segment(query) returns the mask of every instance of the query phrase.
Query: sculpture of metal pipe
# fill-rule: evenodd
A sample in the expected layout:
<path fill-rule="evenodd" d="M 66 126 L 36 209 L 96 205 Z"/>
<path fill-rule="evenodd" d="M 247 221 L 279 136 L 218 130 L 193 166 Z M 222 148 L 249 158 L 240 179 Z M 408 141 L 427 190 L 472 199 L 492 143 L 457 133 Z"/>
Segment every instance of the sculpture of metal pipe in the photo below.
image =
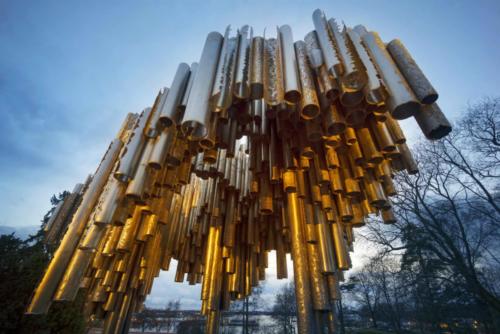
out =
<path fill-rule="evenodd" d="M 408 51 L 399 39 L 394 39 L 387 44 L 386 47 L 401 72 L 417 97 L 422 104 L 433 104 L 438 98 L 438 94 L 427 78 Z"/>
<path fill-rule="evenodd" d="M 403 76 L 387 51 L 384 44 L 379 36 L 376 32 L 367 32 L 363 26 L 358 26 L 354 28 L 360 35 L 375 65 L 385 84 L 389 94 L 387 101 L 392 116 L 396 119 L 404 119 L 414 115 L 420 111 L 420 104 Z"/>
<path fill-rule="evenodd" d="M 366 77 L 363 72 L 360 71 L 354 57 L 351 55 L 345 30 L 341 32 L 334 18 L 328 21 L 332 34 L 332 36 L 338 51 L 339 59 L 341 61 L 342 71 L 340 78 L 341 95 L 340 98 L 342 104 L 349 106 L 357 105 L 363 100 L 364 96 L 362 90 L 366 83 Z"/>
<path fill-rule="evenodd" d="M 120 159 L 120 163 L 114 173 L 115 177 L 122 182 L 127 182 L 132 177 L 143 149 L 145 141 L 144 132 L 149 116 L 151 112 L 151 108 L 145 108 L 137 120 L 133 133 L 130 135 L 129 140 L 126 144 L 125 150 Z"/>
<path fill-rule="evenodd" d="M 342 73 L 342 65 L 336 53 L 334 42 L 332 41 L 331 36 L 327 22 L 324 14 L 319 8 L 313 12 L 313 20 L 317 35 L 319 44 L 321 48 L 323 56 L 324 61 L 327 69 L 331 75 L 335 78 L 339 77 Z"/>
<path fill-rule="evenodd" d="M 162 127 L 159 121 L 161 109 L 162 109 L 169 92 L 168 88 L 164 87 L 159 92 L 151 110 L 151 114 L 144 132 L 145 136 L 149 138 L 155 138 L 160 132 Z"/>
<path fill-rule="evenodd" d="M 293 37 L 291 29 L 289 25 L 284 25 L 278 28 L 278 38 L 280 42 L 281 52 L 282 50 L 284 85 L 284 99 L 291 104 L 299 102 L 302 96 L 298 71 L 298 66 L 293 41 Z"/>
<path fill-rule="evenodd" d="M 323 58 L 322 52 L 318 41 L 316 31 L 313 30 L 305 36 L 304 40 L 306 44 L 307 54 L 310 62 L 310 66 L 314 69 L 318 69 L 324 63 Z"/>
<path fill-rule="evenodd" d="M 383 85 L 381 83 L 375 67 L 362 43 L 360 36 L 351 28 L 347 28 L 347 34 L 357 57 L 359 57 L 359 59 L 366 72 L 367 80 L 366 84 L 364 88 L 365 92 L 365 99 L 368 104 L 372 105 L 376 105 L 382 102 L 385 98 L 384 89 Z"/>
<path fill-rule="evenodd" d="M 190 67 L 185 63 L 181 63 L 178 67 L 174 77 L 173 81 L 166 97 L 165 101 L 160 110 L 159 119 L 165 127 L 169 127 L 173 125 L 177 125 L 177 121 L 182 119 L 182 115 L 178 115 L 179 111 L 179 105 L 185 92 L 187 84 L 189 80 L 190 72 Z"/>
<path fill-rule="evenodd" d="M 178 111 L 180 111 L 176 114 L 180 117 L 177 120 L 176 124 L 180 124 L 181 119 L 182 121 L 187 104 L 191 90 L 198 67 L 198 63 L 195 62 L 191 64 L 190 68 L 190 72 L 188 82 L 181 101 L 178 106 Z"/>
<path fill-rule="evenodd" d="M 217 70 L 214 84 L 212 92 L 212 97 L 213 103 L 212 110 L 215 112 L 220 112 L 226 110 L 231 105 L 234 81 L 235 71 L 237 56 L 238 39 L 235 37 L 229 37 L 230 27 L 228 27 L 225 34 L 219 61 L 218 62 Z"/>
<path fill-rule="evenodd" d="M 92 210 L 118 156 L 122 143 L 120 139 L 115 139 L 111 144 L 106 154 L 97 170 L 82 199 L 80 206 L 74 215 L 66 233 L 60 244 L 35 293 L 27 310 L 27 313 L 36 314 L 46 313 L 51 303 L 51 299 L 64 273 L 64 270 L 69 262 L 82 234 Z"/>
<path fill-rule="evenodd" d="M 307 253 L 305 246 L 305 241 L 303 240 L 301 216 L 300 214 L 297 194 L 291 191 L 287 196 L 288 217 L 291 233 L 292 253 L 294 268 L 294 273 L 295 289 L 297 304 L 298 333 L 313 333 L 313 313 L 310 289 L 310 282 L 308 274 Z"/>
<path fill-rule="evenodd" d="M 271 106 L 277 106 L 284 101 L 284 87 L 282 70 L 280 45 L 277 39 L 271 38 L 265 40 L 264 49 L 264 78 L 265 82 L 264 91 L 264 98 L 267 104 Z"/>
<path fill-rule="evenodd" d="M 435 103 L 428 105 L 424 105 L 421 112 L 414 116 L 417 122 L 422 131 L 428 139 L 435 140 L 440 139 L 444 137 L 450 133 L 452 129 L 451 125 L 444 114 L 441 110 L 437 103 Z"/>
<path fill-rule="evenodd" d="M 236 67 L 234 94 L 238 99 L 245 99 L 249 98 L 250 94 L 250 70 L 251 62 L 250 58 L 251 54 L 251 49 L 253 37 L 253 29 L 246 25 L 240 29 L 238 33 L 239 37 L 238 50 L 238 57 Z"/>
<path fill-rule="evenodd" d="M 421 104 L 413 94 L 412 81 L 393 54 L 402 75 L 378 36 L 361 28 L 340 30 L 332 19 L 329 25 L 319 9 L 312 15 L 316 30 L 306 35 L 305 41 L 293 41 L 289 26 L 281 26 L 277 38 L 252 37 L 251 27 L 244 26 L 235 37 L 214 32 L 208 35 L 199 64 L 180 64 L 169 89 L 160 90 L 153 105 L 139 114 L 128 114 L 115 140 L 106 153 L 96 173 L 64 199 L 45 227 L 47 244 L 59 246 L 35 292 L 27 313 L 46 313 L 52 301 L 72 300 L 80 292 L 85 299 L 85 317 L 102 321 L 104 334 L 128 331 L 132 312 L 140 312 L 159 270 L 168 270 L 172 260 L 178 261 L 174 281 L 201 284 L 202 314 L 208 317 L 206 332 L 215 333 L 219 330 L 220 311 L 228 309 L 231 301 L 246 298 L 259 281 L 265 279 L 269 251 L 275 250 L 279 278 L 288 277 L 287 254 L 292 254 L 298 312 L 298 333 L 320 333 L 334 328 L 332 303 L 340 299 L 339 282 L 351 264 L 349 256 L 355 235 L 353 229 L 368 223 L 366 216 L 377 213 L 381 223 L 394 223 L 398 217 L 392 210 L 391 197 L 397 194 L 393 178 L 396 172 L 416 173 L 418 169 L 397 119 L 412 114 L 412 108 Z M 449 133 L 451 126 L 437 105 L 433 103 L 422 107 L 415 117 L 427 139 L 437 139 Z"/>
<path fill-rule="evenodd" d="M 193 97 L 188 99 L 184 116 L 184 120 L 182 124 L 182 130 L 188 139 L 194 141 L 200 140 L 206 137 L 208 133 L 206 126 L 206 121 L 211 112 L 210 109 L 210 96 L 212 89 L 218 60 L 222 45 L 223 37 L 219 32 L 211 32 L 207 37 L 193 82 L 189 95 Z"/>
<path fill-rule="evenodd" d="M 171 145 L 175 143 L 175 137 L 177 133 L 176 128 L 172 127 L 163 130 L 160 134 L 155 140 L 153 148 L 148 161 L 148 166 L 154 169 L 158 170 L 163 167 L 166 160 L 166 156 L 171 146 Z"/>
<path fill-rule="evenodd" d="M 250 73 L 250 81 L 251 99 L 262 99 L 264 92 L 264 79 L 263 75 L 264 61 L 264 45 L 265 41 L 263 37 L 254 37 L 252 44 L 252 51 Z"/>
<path fill-rule="evenodd" d="M 307 56 L 306 44 L 300 40 L 295 43 L 295 51 L 297 60 L 300 82 L 302 90 L 302 98 L 300 102 L 301 113 L 302 119 L 312 119 L 318 116 L 320 111 L 313 75 Z"/>

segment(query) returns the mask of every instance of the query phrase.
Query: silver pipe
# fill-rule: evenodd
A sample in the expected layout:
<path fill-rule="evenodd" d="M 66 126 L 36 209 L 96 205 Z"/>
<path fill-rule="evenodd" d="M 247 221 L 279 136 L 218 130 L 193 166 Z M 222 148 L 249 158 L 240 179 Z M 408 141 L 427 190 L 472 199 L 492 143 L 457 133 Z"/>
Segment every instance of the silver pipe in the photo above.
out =
<path fill-rule="evenodd" d="M 302 97 L 300 105 L 300 110 L 302 118 L 306 119 L 312 119 L 318 116 L 320 112 L 319 103 L 316 91 L 313 74 L 308 60 L 306 47 L 306 43 L 302 41 L 298 41 L 294 43 L 297 60 L 300 82 L 302 90 Z"/>
<path fill-rule="evenodd" d="M 296 56 L 294 49 L 293 37 L 291 28 L 287 25 L 284 25 L 278 28 L 278 36 L 282 53 L 283 66 L 284 86 L 285 93 L 284 94 L 284 99 L 290 103 L 297 103 L 301 98 L 301 90 L 298 72 L 297 66 L 298 67 Z"/>
<path fill-rule="evenodd" d="M 328 22 L 331 30 L 333 34 L 333 38 L 336 44 L 339 55 L 339 57 L 342 62 L 342 71 L 341 82 L 346 88 L 354 90 L 360 90 L 364 85 L 366 81 L 362 73 L 359 68 L 357 68 L 354 57 L 352 55 L 349 49 L 348 42 L 346 38 L 346 32 L 345 25 L 342 33 L 340 30 L 337 23 L 333 17 Z"/>
<path fill-rule="evenodd" d="M 208 34 L 201 56 L 198 69 L 191 88 L 190 95 L 194 97 L 188 99 L 184 116 L 184 120 L 182 124 L 182 131 L 188 140 L 197 141 L 206 137 L 208 133 L 205 122 L 210 115 L 209 104 L 218 60 L 222 45 L 223 37 L 219 32 L 212 32 Z"/>
<path fill-rule="evenodd" d="M 364 67 L 367 78 L 367 82 L 365 86 L 365 98 L 367 103 L 372 105 L 376 105 L 384 101 L 385 97 L 384 90 L 385 90 L 378 76 L 377 71 L 368 54 L 366 50 L 362 44 L 361 38 L 358 33 L 350 28 L 347 29 L 347 34 L 352 44 L 355 51 L 361 62 Z"/>
<path fill-rule="evenodd" d="M 190 74 L 190 70 L 189 65 L 185 63 L 181 63 L 178 67 L 174 77 L 173 81 L 166 97 L 165 101 L 161 107 L 159 119 L 165 127 L 169 127 L 173 125 L 177 125 L 176 122 L 179 117 L 178 112 L 179 112 L 178 108 L 186 89 Z"/>
<path fill-rule="evenodd" d="M 161 110 L 166 100 L 169 93 L 169 89 L 165 87 L 159 91 L 159 93 L 152 108 L 151 115 L 146 128 L 144 132 L 145 136 L 149 138 L 155 138 L 160 132 L 163 125 L 159 122 Z"/>
<path fill-rule="evenodd" d="M 178 107 L 178 111 L 179 119 L 177 123 L 178 125 L 183 118 L 189 97 L 190 92 L 195 78 L 198 66 L 198 63 L 194 62 L 193 62 L 190 67 L 190 73 L 188 82 L 184 93 L 181 101 Z"/>
<path fill-rule="evenodd" d="M 231 106 L 234 81 L 238 41 L 236 37 L 229 37 L 230 31 L 230 26 L 227 26 L 218 64 L 215 80 L 213 87 L 212 94 L 213 105 L 211 109 L 215 112 L 220 112 L 225 110 Z"/>
<path fill-rule="evenodd" d="M 240 99 L 245 99 L 249 98 L 250 94 L 249 74 L 250 66 L 250 59 L 253 30 L 247 25 L 246 25 L 241 28 L 238 33 L 239 37 L 238 54 L 238 59 L 236 67 L 236 71 L 234 93 L 235 96 Z"/>
<path fill-rule="evenodd" d="M 388 106 L 392 116 L 396 119 L 405 119 L 416 114 L 420 109 L 420 104 L 415 95 L 387 51 L 383 42 L 376 32 L 366 32 L 365 28 L 361 26 L 357 26 L 353 29 L 359 33 L 361 33 L 361 37 L 370 55 L 370 57 L 374 63 L 385 84 L 389 94 L 387 101 Z"/>
<path fill-rule="evenodd" d="M 335 46 L 332 40 L 324 13 L 320 9 L 316 9 L 313 13 L 313 22 L 317 33 L 318 41 L 322 51 L 324 61 L 326 65 L 327 69 L 335 78 L 339 77 L 342 72 L 341 64 L 335 50 Z"/>
<path fill-rule="evenodd" d="M 408 51 L 399 39 L 394 39 L 386 45 L 386 47 L 401 72 L 417 97 L 422 104 L 433 104 L 438 98 L 438 94 L 434 88 Z"/>
<path fill-rule="evenodd" d="M 311 67 L 315 69 L 319 68 L 324 62 L 322 52 L 318 42 L 317 35 L 316 31 L 313 30 L 306 35 L 304 39 L 306 45 L 307 53 L 310 63 Z"/>
<path fill-rule="evenodd" d="M 171 146 L 174 142 L 177 131 L 176 131 L 175 127 L 164 129 L 161 133 L 155 140 L 153 151 L 152 151 L 148 161 L 148 166 L 152 168 L 157 170 L 161 169 L 164 165 L 166 158 L 166 156 Z"/>
<path fill-rule="evenodd" d="M 144 130 L 147 124 L 148 119 L 152 109 L 150 108 L 145 108 L 137 120 L 134 130 L 127 143 L 123 154 L 120 158 L 120 162 L 113 175 L 121 182 L 128 182 L 134 173 L 143 149 L 145 141 Z"/>
<path fill-rule="evenodd" d="M 339 58 L 341 62 L 342 72 L 339 78 L 339 81 L 341 92 L 340 100 L 343 105 L 352 106 L 359 104 L 364 99 L 364 93 L 362 89 L 366 83 L 366 78 L 363 72 L 360 71 L 348 47 L 348 43 L 346 38 L 345 29 L 341 32 L 335 20 L 333 18 L 328 21 L 332 34 L 334 40 L 337 47 Z"/>

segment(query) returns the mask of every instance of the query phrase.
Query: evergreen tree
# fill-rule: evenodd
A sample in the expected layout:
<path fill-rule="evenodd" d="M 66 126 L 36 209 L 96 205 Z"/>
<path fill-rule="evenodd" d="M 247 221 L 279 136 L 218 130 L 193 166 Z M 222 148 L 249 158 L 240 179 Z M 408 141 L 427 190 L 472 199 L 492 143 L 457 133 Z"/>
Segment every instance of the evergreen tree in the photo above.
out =
<path fill-rule="evenodd" d="M 55 207 L 69 192 L 64 192 L 51 198 L 52 207 L 42 220 L 42 226 L 36 234 L 31 236 L 26 240 L 22 240 L 12 235 L 0 235 L 0 333 L 83 333 L 85 329 L 85 323 L 81 311 L 84 300 L 80 294 L 74 302 L 54 303 L 47 315 L 36 316 L 32 315 L 28 316 L 24 314 L 36 286 L 40 280 L 53 254 L 43 243 L 43 225 L 47 222 Z"/>

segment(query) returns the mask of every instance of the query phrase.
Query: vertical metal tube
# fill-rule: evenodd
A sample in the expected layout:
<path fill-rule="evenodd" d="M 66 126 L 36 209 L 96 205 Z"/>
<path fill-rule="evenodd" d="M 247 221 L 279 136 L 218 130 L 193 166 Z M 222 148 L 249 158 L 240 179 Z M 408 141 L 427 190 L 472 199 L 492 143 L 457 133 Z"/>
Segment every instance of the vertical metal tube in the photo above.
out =
<path fill-rule="evenodd" d="M 305 241 L 303 238 L 301 216 L 299 208 L 297 193 L 291 192 L 287 194 L 287 211 L 291 235 L 292 252 L 294 272 L 294 277 L 296 297 L 297 306 L 298 332 L 302 334 L 313 333 L 313 313 L 307 261 L 307 251 L 305 245 Z"/>
<path fill-rule="evenodd" d="M 277 106 L 283 102 L 284 98 L 284 91 L 281 58 L 281 52 L 279 43 L 275 38 L 265 39 L 264 48 L 264 98 L 267 104 L 271 106 Z"/>
<path fill-rule="evenodd" d="M 197 141 L 206 137 L 208 133 L 207 128 L 207 117 L 211 115 L 210 104 L 210 98 L 215 77 L 216 70 L 220 52 L 222 46 L 223 36 L 217 32 L 211 32 L 207 37 L 202 53 L 197 71 L 189 94 L 191 98 L 188 99 L 184 116 L 184 120 L 182 124 L 182 130 L 189 140 Z"/>
<path fill-rule="evenodd" d="M 238 99 L 247 99 L 250 95 L 250 84 L 249 80 L 250 78 L 251 54 L 252 40 L 253 30 L 248 25 L 244 25 L 238 32 L 239 37 L 238 52 L 238 59 L 236 67 L 234 94 Z"/>
<path fill-rule="evenodd" d="M 229 37 L 230 27 L 227 27 L 218 63 L 217 70 L 212 92 L 212 99 L 213 103 L 212 110 L 215 112 L 223 112 L 231 105 L 233 94 L 234 79 L 237 56 L 238 39 L 235 37 Z"/>
<path fill-rule="evenodd" d="M 341 75 L 342 69 L 340 61 L 337 55 L 335 50 L 335 46 L 332 40 L 327 22 L 323 12 L 319 9 L 316 9 L 313 13 L 313 22 L 317 33 L 318 41 L 322 51 L 324 61 L 327 69 L 331 75 L 335 78 Z"/>
<path fill-rule="evenodd" d="M 263 98 L 264 90 L 264 51 L 264 46 L 265 40 L 261 37 L 254 37 L 252 44 L 252 49 L 250 77 L 250 98 L 254 100 Z"/>
<path fill-rule="evenodd" d="M 290 103 L 296 103 L 300 101 L 302 95 L 301 90 L 298 71 L 298 67 L 296 55 L 294 49 L 293 37 L 291 28 L 287 25 L 284 25 L 278 28 L 278 37 L 282 53 L 283 65 L 284 89 L 285 90 L 284 97 L 285 100 Z"/>
<path fill-rule="evenodd" d="M 178 109 L 186 90 L 187 85 L 190 77 L 190 69 L 189 65 L 185 63 L 181 63 L 178 67 L 171 85 L 170 89 L 163 105 L 160 111 L 159 119 L 165 127 L 169 127 L 173 125 L 177 125 L 177 121 L 182 119 L 182 115 L 178 116 L 179 109 Z"/>
<path fill-rule="evenodd" d="M 301 116 L 305 119 L 312 119 L 318 116 L 320 111 L 319 108 L 319 104 L 313 75 L 307 55 L 306 44 L 300 40 L 294 43 L 297 61 L 302 94 L 302 98 L 300 102 L 300 108 Z"/>

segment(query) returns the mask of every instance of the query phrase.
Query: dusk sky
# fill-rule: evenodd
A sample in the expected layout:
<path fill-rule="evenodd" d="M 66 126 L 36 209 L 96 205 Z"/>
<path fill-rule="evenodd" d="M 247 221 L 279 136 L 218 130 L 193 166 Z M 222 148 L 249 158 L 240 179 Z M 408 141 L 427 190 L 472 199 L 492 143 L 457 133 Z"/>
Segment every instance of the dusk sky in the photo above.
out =
<path fill-rule="evenodd" d="M 288 24 L 292 27 L 295 39 L 302 39 L 313 27 L 311 15 L 314 9 L 321 8 L 327 15 L 352 26 L 362 23 L 370 30 L 378 31 L 386 42 L 400 37 L 440 94 L 439 103 L 451 120 L 456 120 L 468 105 L 485 96 L 500 95 L 500 1 L 314 1 L 163 1 L 159 0 L 125 1 L 0 1 L 0 205 L 1 212 L 0 225 L 19 226 L 37 225 L 50 206 L 49 200 L 52 194 L 71 189 L 95 170 L 107 146 L 117 132 L 126 113 L 139 111 L 151 105 L 160 87 L 169 86 L 178 63 L 198 61 L 207 33 L 214 30 L 222 32 L 229 23 L 235 29 L 245 24 L 253 26 L 255 35 L 273 36 L 277 25 Z M 413 119 L 403 123 L 411 144 L 423 138 Z M 197 295 L 192 302 L 183 302 L 184 306 L 196 307 Z M 155 283 L 156 297 L 162 292 Z"/>

